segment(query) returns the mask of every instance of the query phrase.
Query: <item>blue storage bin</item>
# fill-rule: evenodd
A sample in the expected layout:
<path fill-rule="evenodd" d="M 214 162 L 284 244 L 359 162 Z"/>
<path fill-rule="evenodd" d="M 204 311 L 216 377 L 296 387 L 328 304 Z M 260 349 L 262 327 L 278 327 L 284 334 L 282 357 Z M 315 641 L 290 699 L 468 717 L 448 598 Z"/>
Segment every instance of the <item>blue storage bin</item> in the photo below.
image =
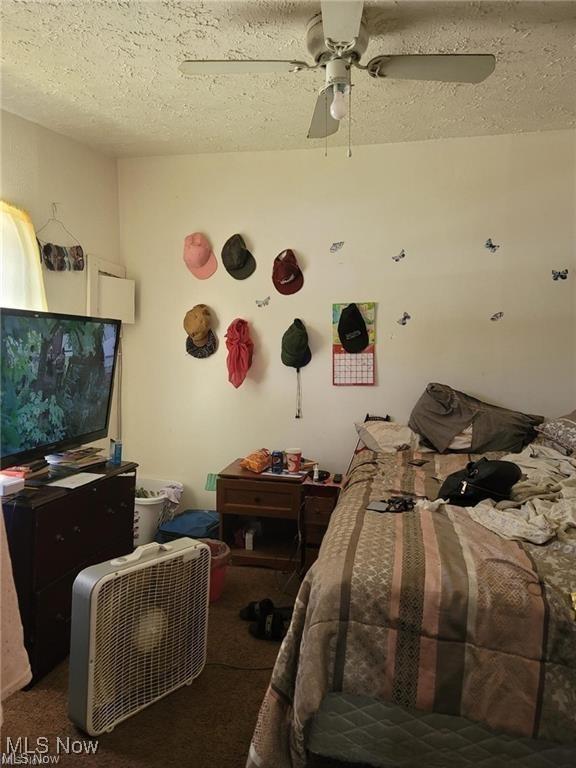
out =
<path fill-rule="evenodd" d="M 177 516 L 170 521 L 162 524 L 158 530 L 156 537 L 156 541 L 160 543 L 165 543 L 183 537 L 189 537 L 194 539 L 203 538 L 217 539 L 219 531 L 219 515 L 217 512 L 208 510 L 185 510 L 183 513 Z"/>

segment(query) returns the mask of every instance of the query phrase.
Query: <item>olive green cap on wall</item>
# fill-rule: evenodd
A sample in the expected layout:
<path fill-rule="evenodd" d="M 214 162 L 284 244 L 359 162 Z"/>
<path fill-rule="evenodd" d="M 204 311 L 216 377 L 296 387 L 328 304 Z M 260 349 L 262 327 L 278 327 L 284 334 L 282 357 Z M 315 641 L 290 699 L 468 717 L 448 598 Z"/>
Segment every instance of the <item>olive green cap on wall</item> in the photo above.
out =
<path fill-rule="evenodd" d="M 222 263 L 229 274 L 236 279 L 241 280 L 245 279 L 252 275 L 256 268 L 256 263 L 254 257 L 246 247 L 244 240 L 240 234 L 234 234 L 227 240 L 222 249 Z"/>
<path fill-rule="evenodd" d="M 298 369 L 307 365 L 310 361 L 312 356 L 308 343 L 308 335 L 303 322 L 299 319 L 295 319 L 291 326 L 287 329 L 282 338 L 281 358 L 284 365 L 296 368 Z"/>

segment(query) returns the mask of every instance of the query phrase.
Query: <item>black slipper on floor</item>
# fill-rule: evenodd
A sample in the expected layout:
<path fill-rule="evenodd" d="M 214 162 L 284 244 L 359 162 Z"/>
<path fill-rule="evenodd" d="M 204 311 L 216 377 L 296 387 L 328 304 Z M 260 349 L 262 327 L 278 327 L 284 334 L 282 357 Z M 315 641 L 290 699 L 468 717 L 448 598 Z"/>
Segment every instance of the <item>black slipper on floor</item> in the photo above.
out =
<path fill-rule="evenodd" d="M 249 631 L 256 638 L 274 641 L 281 641 L 287 633 L 290 622 L 292 610 L 284 608 L 285 609 L 276 609 L 267 615 L 258 620 L 258 622 L 250 624 Z"/>
<path fill-rule="evenodd" d="M 257 621 L 263 618 L 269 614 L 274 610 L 274 604 L 272 600 L 268 598 L 266 598 L 260 601 L 255 601 L 248 604 L 248 605 L 241 609 L 239 615 L 243 620 L 252 621 Z"/>

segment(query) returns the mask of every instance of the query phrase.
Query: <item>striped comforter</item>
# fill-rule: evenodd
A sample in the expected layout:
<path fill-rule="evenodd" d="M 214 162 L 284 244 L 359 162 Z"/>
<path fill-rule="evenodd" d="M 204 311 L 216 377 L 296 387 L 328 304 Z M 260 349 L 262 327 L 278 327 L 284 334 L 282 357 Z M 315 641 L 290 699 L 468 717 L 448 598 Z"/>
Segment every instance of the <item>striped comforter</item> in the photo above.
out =
<path fill-rule="evenodd" d="M 369 501 L 402 493 L 435 498 L 444 476 L 463 467 L 470 456 L 402 453 L 378 455 L 364 449 L 354 457 L 348 480 L 323 541 L 320 556 L 301 585 L 290 630 L 283 643 L 259 716 L 247 764 L 249 768 L 303 768 L 307 727 L 328 691 L 364 694 L 412 708 L 461 715 L 509 733 L 576 743 L 576 623 L 568 592 L 575 589 L 576 546 L 557 542 L 538 547 L 506 540 L 471 519 L 463 508 L 422 503 L 413 511 L 397 514 L 369 512 L 365 508 Z M 415 457 L 428 460 L 421 468 L 410 463 Z"/>

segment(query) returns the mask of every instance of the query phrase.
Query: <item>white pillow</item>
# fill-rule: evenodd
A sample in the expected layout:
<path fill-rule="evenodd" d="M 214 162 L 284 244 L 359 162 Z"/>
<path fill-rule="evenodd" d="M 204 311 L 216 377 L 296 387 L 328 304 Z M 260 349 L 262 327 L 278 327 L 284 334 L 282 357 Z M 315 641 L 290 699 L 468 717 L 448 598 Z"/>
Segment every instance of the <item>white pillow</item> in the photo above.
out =
<path fill-rule="evenodd" d="M 418 444 L 418 436 L 408 426 L 391 422 L 381 421 L 380 420 L 354 424 L 361 440 L 368 449 L 376 452 L 391 453 L 410 447 L 416 448 Z"/>

